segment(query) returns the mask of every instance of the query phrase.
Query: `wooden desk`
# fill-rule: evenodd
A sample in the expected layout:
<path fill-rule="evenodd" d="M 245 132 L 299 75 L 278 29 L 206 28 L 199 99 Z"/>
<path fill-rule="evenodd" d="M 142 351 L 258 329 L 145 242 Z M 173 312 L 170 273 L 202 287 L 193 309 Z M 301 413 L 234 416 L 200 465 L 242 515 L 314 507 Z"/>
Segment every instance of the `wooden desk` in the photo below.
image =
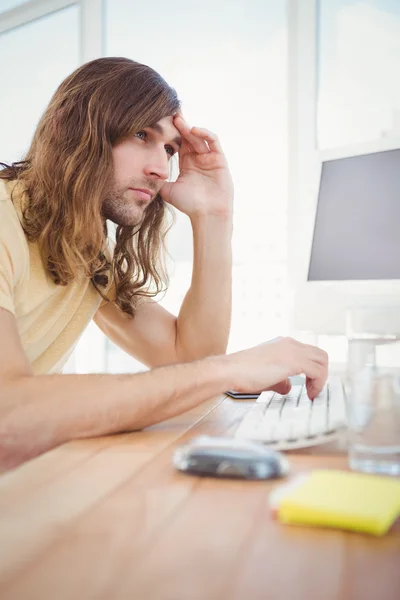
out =
<path fill-rule="evenodd" d="M 400 600 L 400 531 L 398 527 L 389 535 L 378 539 L 364 535 L 337 531 L 284 526 L 271 520 L 267 500 L 274 483 L 203 479 L 177 473 L 171 465 L 172 450 L 185 439 L 198 434 L 231 434 L 251 404 L 219 397 L 181 416 L 142 432 L 75 442 L 64 445 L 0 477 L 0 599 L 5 600 L 193 600 L 338 600 Z M 315 467 L 347 468 L 345 455 L 333 447 L 322 447 L 289 455 L 295 472 Z"/>

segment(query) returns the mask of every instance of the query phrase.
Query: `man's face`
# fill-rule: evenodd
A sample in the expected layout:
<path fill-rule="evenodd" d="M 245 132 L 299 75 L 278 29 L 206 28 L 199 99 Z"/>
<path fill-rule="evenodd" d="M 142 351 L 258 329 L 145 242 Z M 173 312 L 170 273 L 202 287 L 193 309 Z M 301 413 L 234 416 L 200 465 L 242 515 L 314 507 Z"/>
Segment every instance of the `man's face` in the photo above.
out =
<path fill-rule="evenodd" d="M 181 137 L 178 130 L 173 123 L 173 117 L 169 116 L 162 119 L 152 126 L 133 134 L 115 146 L 112 151 L 113 157 L 114 179 L 112 187 L 103 203 L 102 211 L 104 216 L 118 225 L 125 226 L 133 226 L 139 224 L 142 220 L 146 209 L 158 193 L 164 182 L 169 178 L 171 156 L 177 152 L 181 143 Z"/>

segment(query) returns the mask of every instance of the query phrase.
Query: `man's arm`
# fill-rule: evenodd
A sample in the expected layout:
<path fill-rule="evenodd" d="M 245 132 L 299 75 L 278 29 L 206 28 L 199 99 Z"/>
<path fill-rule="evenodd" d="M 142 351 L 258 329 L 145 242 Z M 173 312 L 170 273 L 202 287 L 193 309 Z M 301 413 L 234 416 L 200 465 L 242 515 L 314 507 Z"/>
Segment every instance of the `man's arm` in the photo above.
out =
<path fill-rule="evenodd" d="M 275 387 L 282 390 L 282 385 L 290 375 L 306 373 L 309 397 L 315 397 L 323 387 L 327 374 L 327 354 L 320 349 L 288 339 L 282 339 L 230 355 L 211 357 L 193 362 L 160 367 L 148 372 L 130 375 L 50 375 L 34 376 L 23 350 L 13 315 L 0 308 L 0 440 L 0 468 L 10 468 L 68 440 L 139 429 L 179 414 L 230 388 L 251 392 Z"/>
<path fill-rule="evenodd" d="M 193 269 L 191 285 L 182 304 L 177 321 L 177 331 L 176 344 L 178 360 L 190 360 L 204 356 L 225 353 L 228 342 L 231 321 L 232 289 L 232 253 L 231 249 L 232 219 L 230 214 L 218 215 L 200 214 L 191 218 L 192 222 L 194 242 L 194 254 Z"/>
<path fill-rule="evenodd" d="M 129 320 L 111 303 L 103 306 L 97 311 L 94 320 L 104 334 L 125 351 L 149 367 L 154 367 L 199 359 L 205 356 L 225 353 L 229 335 L 231 315 L 231 272 L 232 268 L 231 249 L 231 217 L 202 215 L 193 220 L 194 252 L 193 270 L 191 285 L 182 304 L 177 318 L 154 301 L 143 301 L 139 304 L 135 317 Z"/>
<path fill-rule="evenodd" d="M 148 372 L 129 375 L 46 375 L 34 376 L 22 348 L 15 321 L 12 314 L 0 308 L 0 337 L 2 341 L 0 348 L 0 468 L 10 468 L 32 457 L 68 440 L 138 429 L 161 421 L 188 410 L 199 403 L 220 393 L 229 387 L 229 369 L 217 357 L 199 362 L 162 367 Z"/>
<path fill-rule="evenodd" d="M 232 252 L 231 247 L 233 204 L 233 186 L 226 160 L 217 137 L 207 130 L 190 127 L 178 113 L 173 122 L 182 134 L 182 145 L 179 155 L 180 175 L 175 183 L 166 182 L 161 189 L 162 198 L 190 218 L 193 230 L 194 255 L 191 285 L 186 295 L 177 319 L 154 302 L 142 302 L 133 320 L 128 321 L 110 304 L 101 308 L 96 315 L 94 320 L 106 335 L 122 348 L 145 364 L 151 367 L 198 359 L 205 356 L 226 353 L 231 319 L 232 269 Z"/>
<path fill-rule="evenodd" d="M 185 298 L 178 317 L 176 343 L 178 358 L 186 360 L 226 352 L 231 320 L 232 258 L 231 244 L 233 209 L 233 183 L 223 151 L 216 135 L 205 129 L 189 126 L 180 113 L 174 116 L 174 124 L 182 134 L 182 144 L 179 154 L 179 165 L 180 173 L 176 182 L 168 182 L 163 185 L 160 193 L 165 200 L 190 217 L 193 230 L 194 244 L 194 260 L 191 286 Z"/>

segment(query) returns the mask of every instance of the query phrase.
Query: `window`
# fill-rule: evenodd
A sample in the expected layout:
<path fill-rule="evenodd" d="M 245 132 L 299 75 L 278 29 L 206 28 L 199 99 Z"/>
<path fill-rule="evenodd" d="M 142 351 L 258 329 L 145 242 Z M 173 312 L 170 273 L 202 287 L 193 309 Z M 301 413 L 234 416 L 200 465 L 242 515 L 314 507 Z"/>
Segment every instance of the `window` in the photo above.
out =
<path fill-rule="evenodd" d="M 318 140 L 320 149 L 353 144 L 390 136 L 400 136 L 400 80 L 398 74 L 400 67 L 400 3 L 395 0 L 319 0 L 318 30 L 319 62 Z"/>
<path fill-rule="evenodd" d="M 52 95 L 63 79 L 79 65 L 79 10 L 76 5 L 68 8 L 4 33 L 0 35 L 0 54 L 2 58 L 2 92 L 0 96 L 0 162 L 10 162 L 20 160 L 27 150 L 36 126 Z"/>

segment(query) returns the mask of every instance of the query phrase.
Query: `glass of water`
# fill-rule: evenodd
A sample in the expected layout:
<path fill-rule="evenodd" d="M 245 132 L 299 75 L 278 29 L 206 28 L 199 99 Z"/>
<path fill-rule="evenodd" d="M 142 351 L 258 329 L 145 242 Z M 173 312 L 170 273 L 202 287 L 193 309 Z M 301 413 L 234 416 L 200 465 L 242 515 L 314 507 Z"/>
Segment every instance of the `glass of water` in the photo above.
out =
<path fill-rule="evenodd" d="M 365 472 L 400 476 L 400 309 L 357 308 L 347 312 L 348 357 L 345 384 L 347 404 L 349 464 L 352 469 Z"/>

